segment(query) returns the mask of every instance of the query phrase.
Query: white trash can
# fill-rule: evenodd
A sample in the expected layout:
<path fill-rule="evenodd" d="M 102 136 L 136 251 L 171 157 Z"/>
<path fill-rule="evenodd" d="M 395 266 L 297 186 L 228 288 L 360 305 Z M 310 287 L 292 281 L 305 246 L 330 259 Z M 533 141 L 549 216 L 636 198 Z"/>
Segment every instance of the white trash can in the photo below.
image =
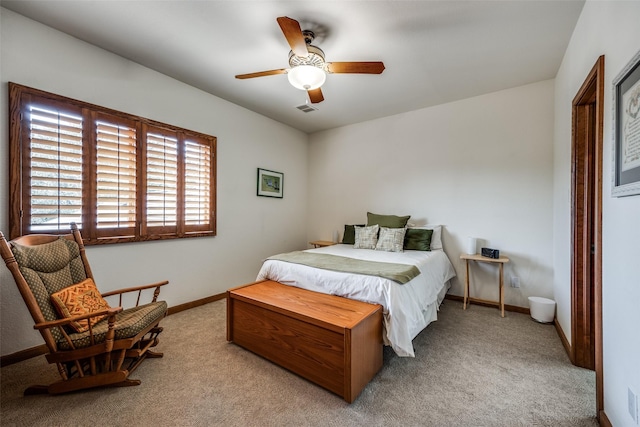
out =
<path fill-rule="evenodd" d="M 542 323 L 552 323 L 554 319 L 555 309 L 556 304 L 553 300 L 546 298 L 530 296 L 528 298 L 530 306 L 530 313 L 532 318 L 536 321 Z"/>

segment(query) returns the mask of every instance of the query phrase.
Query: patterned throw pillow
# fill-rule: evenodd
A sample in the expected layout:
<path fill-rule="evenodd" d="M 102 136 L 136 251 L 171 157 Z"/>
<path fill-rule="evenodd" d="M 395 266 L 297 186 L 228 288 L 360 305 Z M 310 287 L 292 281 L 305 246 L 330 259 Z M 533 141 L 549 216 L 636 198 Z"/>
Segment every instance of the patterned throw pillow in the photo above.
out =
<path fill-rule="evenodd" d="M 365 227 L 361 227 L 355 226 L 355 238 L 354 249 L 375 249 L 376 247 L 378 231 L 379 231 L 379 227 L 376 223 L 376 225 Z"/>
<path fill-rule="evenodd" d="M 379 238 L 375 248 L 376 250 L 394 252 L 403 252 L 404 239 L 406 231 L 406 228 L 394 228 L 380 227 L 380 233 Z"/>
<path fill-rule="evenodd" d="M 56 309 L 62 317 L 69 317 L 87 314 L 99 311 L 110 307 L 98 291 L 94 282 L 90 277 L 85 280 L 51 295 L 51 300 Z M 90 320 L 92 326 L 105 316 L 100 316 L 71 323 L 70 326 L 78 332 L 84 332 L 88 330 Z"/>

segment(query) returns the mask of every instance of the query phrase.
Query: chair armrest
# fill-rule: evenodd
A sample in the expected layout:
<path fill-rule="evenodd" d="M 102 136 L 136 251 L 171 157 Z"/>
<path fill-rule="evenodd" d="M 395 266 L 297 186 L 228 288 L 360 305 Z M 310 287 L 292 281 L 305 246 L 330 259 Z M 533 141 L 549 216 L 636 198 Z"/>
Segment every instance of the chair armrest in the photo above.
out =
<path fill-rule="evenodd" d="M 135 287 L 128 288 L 101 293 L 102 297 L 117 295 L 126 293 L 139 291 L 158 287 L 163 286 L 169 283 L 168 281 L 163 281 L 157 283 L 146 285 Z"/>
<path fill-rule="evenodd" d="M 140 297 L 143 290 L 155 288 L 152 300 L 152 302 L 156 302 L 157 298 L 160 293 L 160 287 L 168 284 L 170 282 L 166 281 L 159 282 L 152 284 L 112 291 L 101 293 L 102 297 L 107 297 L 117 295 L 119 295 L 119 305 L 122 306 L 122 295 L 126 293 L 134 292 L 138 292 L 138 298 L 137 296 L 136 306 L 139 306 Z"/>
<path fill-rule="evenodd" d="M 38 330 L 64 326 L 71 323 L 97 316 L 106 316 L 104 315 L 112 316 L 124 310 L 122 307 L 114 307 L 110 308 L 101 310 L 91 313 L 46 322 L 38 323 L 34 324 L 34 329 Z"/>

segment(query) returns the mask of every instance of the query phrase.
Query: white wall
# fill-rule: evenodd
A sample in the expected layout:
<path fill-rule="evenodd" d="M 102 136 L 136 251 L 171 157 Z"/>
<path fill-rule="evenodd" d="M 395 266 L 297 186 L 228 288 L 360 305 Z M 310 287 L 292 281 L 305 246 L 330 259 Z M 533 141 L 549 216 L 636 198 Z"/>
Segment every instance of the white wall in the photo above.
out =
<path fill-rule="evenodd" d="M 636 425 L 627 411 L 627 391 L 630 386 L 636 393 L 640 393 L 640 262 L 640 196 L 621 198 L 611 198 L 612 148 L 612 81 L 640 48 L 640 1 L 587 1 L 578 22 L 555 81 L 554 194 L 554 291 L 558 304 L 558 320 L 569 338 L 571 331 L 571 297 L 570 293 L 571 265 L 570 217 L 571 167 L 571 110 L 572 100 L 600 55 L 605 55 L 603 205 L 603 351 L 605 400 L 604 409 L 613 426 L 619 427 Z"/>
<path fill-rule="evenodd" d="M 521 278 L 521 289 L 505 287 L 506 304 L 528 307 L 528 295 L 552 297 L 552 199 L 553 81 L 545 81 L 469 99 L 317 133 L 310 136 L 309 159 L 309 238 L 331 239 L 333 230 L 340 229 L 340 235 L 345 223 L 365 223 L 367 211 L 384 214 L 411 215 L 410 222 L 445 224 L 444 247 L 459 274 L 450 293 L 463 295 L 464 267 L 458 255 L 465 250 L 468 235 L 482 239 L 478 246 L 497 248 L 512 260 L 505 268 L 506 282 L 513 274 Z M 497 300 L 497 268 L 483 264 L 472 267 L 472 294 L 477 297 Z"/>
<path fill-rule="evenodd" d="M 611 198 L 611 81 L 640 47 L 640 2 L 587 1 L 555 81 L 548 81 L 311 135 L 309 146 L 304 134 L 27 19 L 1 8 L 0 117 L 7 118 L 7 81 L 11 81 L 217 136 L 218 140 L 218 237 L 92 247 L 87 250 L 99 285 L 103 291 L 167 278 L 173 283 L 161 294 L 173 305 L 209 296 L 254 279 L 262 258 L 273 253 L 305 247 L 307 239 L 328 238 L 346 223 L 366 222 L 366 212 L 413 215 L 412 222 L 445 224 L 444 246 L 459 274 L 451 292 L 462 295 L 463 269 L 457 255 L 464 250 L 467 235 L 485 239 L 481 244 L 498 248 L 513 261 L 506 268 L 507 281 L 513 274 L 521 278 L 521 289 L 506 288 L 506 303 L 526 307 L 528 295 L 554 297 L 558 303 L 558 319 L 566 335 L 570 337 L 570 191 L 571 101 L 599 55 L 605 54 L 605 112 L 603 249 L 604 359 L 605 411 L 614 426 L 633 426 L 627 407 L 627 386 L 640 393 L 640 287 L 639 283 L 640 197 Z M 6 269 L 0 266 L 0 354 L 5 355 L 42 343 Z M 255 171 L 258 166 L 285 172 L 284 200 L 255 197 Z M 0 125 L 0 230 L 8 231 L 8 127 Z M 495 298 L 495 271 L 476 268 L 477 297 Z"/>
<path fill-rule="evenodd" d="M 98 286 L 104 291 L 167 279 L 171 282 L 160 294 L 172 306 L 224 292 L 227 288 L 254 281 L 263 258 L 274 253 L 306 248 L 307 135 L 165 76 L 4 9 L 0 8 L 1 18 L 1 46 L 0 117 L 8 120 L 7 83 L 10 81 L 215 136 L 218 140 L 217 179 L 218 237 L 88 247 L 87 251 Z M 0 266 L 1 355 L 7 355 L 42 343 L 39 334 L 32 329 L 33 323 L 6 268 Z M 0 143 L 0 229 L 8 235 L 8 129 L 3 124 Z M 257 167 L 284 172 L 284 199 L 275 199 L 256 196 Z"/>

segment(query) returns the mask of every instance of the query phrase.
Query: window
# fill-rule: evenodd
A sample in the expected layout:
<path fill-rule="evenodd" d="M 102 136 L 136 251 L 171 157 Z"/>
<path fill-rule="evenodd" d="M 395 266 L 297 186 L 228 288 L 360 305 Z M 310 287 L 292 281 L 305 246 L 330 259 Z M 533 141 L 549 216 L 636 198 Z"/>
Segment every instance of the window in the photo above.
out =
<path fill-rule="evenodd" d="M 216 138 L 37 90 L 10 83 L 10 238 L 33 233 L 67 233 L 71 222 L 77 222 L 86 244 L 96 244 L 216 235 L 216 185 Z"/>

